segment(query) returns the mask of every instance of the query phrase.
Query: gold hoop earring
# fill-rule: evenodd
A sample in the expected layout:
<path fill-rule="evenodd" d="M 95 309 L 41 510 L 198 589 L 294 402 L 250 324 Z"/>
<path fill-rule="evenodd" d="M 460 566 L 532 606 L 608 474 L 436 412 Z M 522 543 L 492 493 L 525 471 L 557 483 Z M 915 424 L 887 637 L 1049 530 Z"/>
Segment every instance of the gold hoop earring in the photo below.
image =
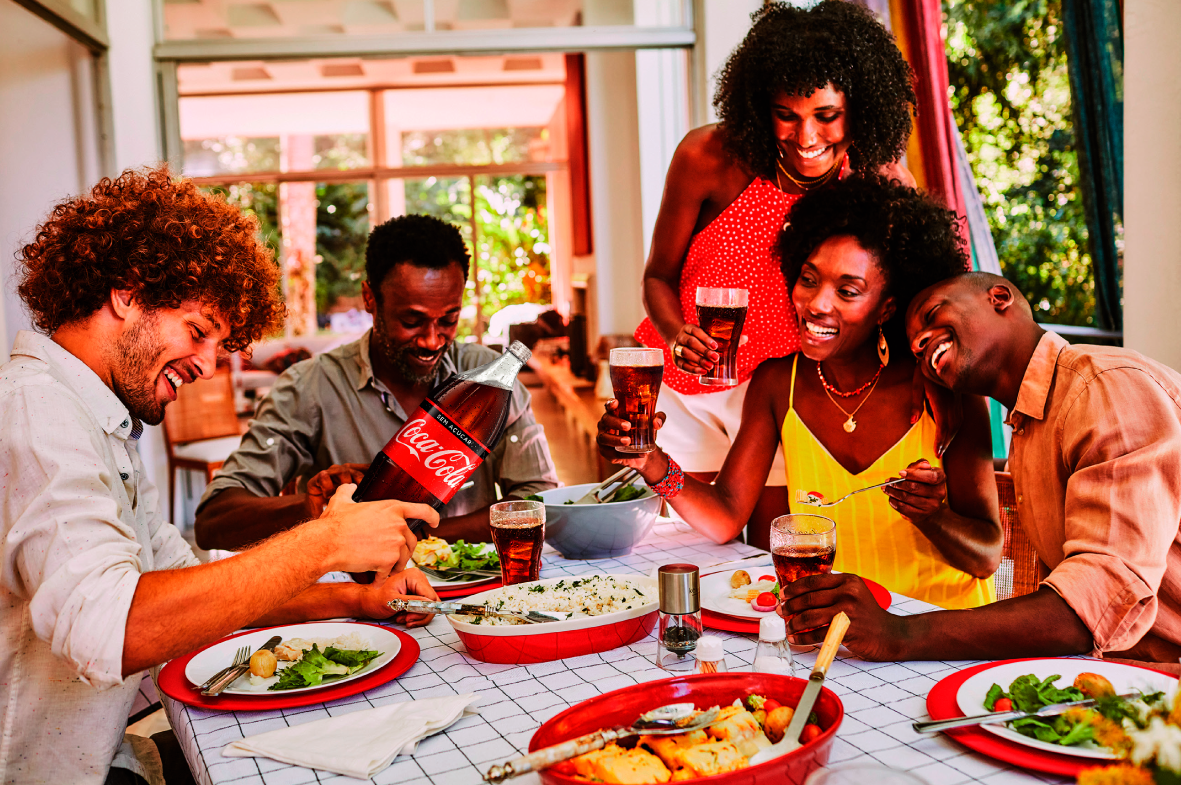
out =
<path fill-rule="evenodd" d="M 888 365 L 889 359 L 889 347 L 883 332 L 881 325 L 879 325 L 879 339 L 877 343 L 877 351 L 880 362 L 882 366 Z"/>

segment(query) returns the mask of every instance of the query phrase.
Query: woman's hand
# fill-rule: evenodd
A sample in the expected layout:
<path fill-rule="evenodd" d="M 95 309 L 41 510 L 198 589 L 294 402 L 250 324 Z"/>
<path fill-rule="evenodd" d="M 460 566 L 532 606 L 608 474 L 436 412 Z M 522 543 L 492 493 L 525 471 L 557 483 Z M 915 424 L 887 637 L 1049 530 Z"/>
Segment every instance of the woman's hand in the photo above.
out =
<path fill-rule="evenodd" d="M 701 375 L 711 370 L 720 359 L 720 355 L 715 351 L 719 345 L 698 325 L 687 323 L 681 327 L 673 342 L 671 349 L 675 366 L 684 372 L 694 375 Z"/>
<path fill-rule="evenodd" d="M 661 450 L 657 449 L 647 453 L 631 453 L 619 452 L 617 448 L 631 443 L 627 433 L 631 428 L 631 423 L 616 414 L 619 404 L 617 400 L 610 400 L 605 403 L 605 412 L 598 424 L 597 442 L 600 454 L 611 462 L 639 470 L 646 481 L 659 481 L 667 470 L 666 458 Z M 658 411 L 653 418 L 653 428 L 658 432 L 666 419 L 664 413 Z"/>
<path fill-rule="evenodd" d="M 433 618 L 433 614 L 414 614 L 403 612 L 396 615 L 391 611 L 387 603 L 394 598 L 438 600 L 438 596 L 423 573 L 416 569 L 411 568 L 391 575 L 382 582 L 363 586 L 359 611 L 362 618 L 379 619 L 387 619 L 392 616 L 394 621 L 409 627 L 426 626 Z"/>
<path fill-rule="evenodd" d="M 890 506 L 912 522 L 919 523 L 943 508 L 947 495 L 946 475 L 943 469 L 934 467 L 924 458 L 910 464 L 907 469 L 900 472 L 900 476 L 905 477 L 906 481 L 882 488 L 889 497 Z"/>
<path fill-rule="evenodd" d="M 777 612 L 785 619 L 790 643 L 797 645 L 819 644 L 823 642 L 829 623 L 841 611 L 850 617 L 850 625 L 842 643 L 859 658 L 869 661 L 889 661 L 901 659 L 905 644 L 905 631 L 900 617 L 890 614 L 881 607 L 860 577 L 847 573 L 808 576 L 781 587 L 781 603 Z"/>

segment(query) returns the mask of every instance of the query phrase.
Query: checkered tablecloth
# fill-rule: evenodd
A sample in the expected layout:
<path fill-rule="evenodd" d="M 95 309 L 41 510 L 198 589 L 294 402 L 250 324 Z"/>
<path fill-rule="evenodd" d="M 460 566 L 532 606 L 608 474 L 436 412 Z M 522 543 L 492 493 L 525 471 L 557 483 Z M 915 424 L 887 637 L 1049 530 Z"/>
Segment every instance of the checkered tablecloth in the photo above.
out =
<path fill-rule="evenodd" d="M 410 631 L 422 648 L 420 660 L 402 677 L 364 694 L 324 704 L 267 712 L 218 712 L 194 708 L 163 697 L 167 714 L 200 784 L 287 785 L 350 779 L 259 758 L 222 758 L 224 745 L 249 735 L 321 718 L 417 698 L 473 692 L 481 695 L 480 715 L 464 719 L 420 744 L 414 756 L 402 756 L 372 779 L 376 783 L 475 785 L 488 767 L 524 753 L 537 726 L 568 707 L 595 695 L 667 675 L 653 665 L 655 638 L 600 654 L 528 666 L 494 665 L 471 660 L 446 619 L 438 616 L 429 626 Z M 938 680 L 974 662 L 866 663 L 843 651 L 831 668 L 826 683 L 843 701 L 846 716 L 832 750 L 830 765 L 849 762 L 876 762 L 917 773 L 933 785 L 965 783 L 1062 783 L 1070 780 L 1027 772 L 966 750 L 943 736 L 922 737 L 911 729 L 912 720 L 926 719 L 925 696 Z M 543 560 L 542 578 L 591 573 L 650 573 L 656 565 L 684 561 L 704 566 L 757 553 L 756 549 L 741 544 L 715 545 L 682 524 L 661 521 L 646 540 L 625 558 L 593 561 L 567 561 L 548 548 Z M 730 671 L 750 669 L 757 637 L 714 631 L 724 638 Z M 934 609 L 925 603 L 894 594 L 893 613 L 906 615 Z M 798 673 L 810 669 L 816 655 L 814 650 L 796 654 Z M 523 785 L 537 785 L 536 774 L 515 780 Z"/>

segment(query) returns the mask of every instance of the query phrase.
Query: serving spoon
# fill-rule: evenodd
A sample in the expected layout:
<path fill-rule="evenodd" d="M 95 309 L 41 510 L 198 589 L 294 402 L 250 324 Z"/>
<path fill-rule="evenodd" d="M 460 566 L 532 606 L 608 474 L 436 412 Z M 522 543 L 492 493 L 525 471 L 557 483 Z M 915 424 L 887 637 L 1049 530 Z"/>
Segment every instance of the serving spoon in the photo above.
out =
<path fill-rule="evenodd" d="M 715 706 L 693 717 L 696 708 L 693 703 L 678 703 L 663 706 L 643 714 L 629 727 L 620 727 L 604 729 L 545 748 L 489 769 L 484 776 L 485 782 L 496 783 L 530 772 L 539 771 L 571 758 L 600 749 L 617 740 L 644 735 L 666 736 L 684 734 L 710 726 L 718 720 L 719 707 Z"/>

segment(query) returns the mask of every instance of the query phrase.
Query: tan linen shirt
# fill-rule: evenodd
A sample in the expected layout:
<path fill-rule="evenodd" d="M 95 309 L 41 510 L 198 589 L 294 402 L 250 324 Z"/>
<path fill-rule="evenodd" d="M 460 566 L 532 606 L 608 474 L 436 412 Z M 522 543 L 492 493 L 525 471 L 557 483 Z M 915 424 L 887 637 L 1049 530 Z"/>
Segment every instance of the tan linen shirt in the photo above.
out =
<path fill-rule="evenodd" d="M 1041 559 L 1052 570 L 1045 583 L 1062 596 L 1093 633 L 1095 654 L 1123 652 L 1133 659 L 1177 662 L 1181 647 L 1181 374 L 1128 349 L 1072 345 L 1049 331 L 1041 339 L 1024 376 L 1010 421 L 1014 428 L 1010 458 L 1020 521 Z"/>
<path fill-rule="evenodd" d="M 142 773 L 123 739 L 127 719 L 143 673 L 122 678 L 122 652 L 129 608 L 141 573 L 198 564 L 197 559 L 176 528 L 159 517 L 157 488 L 147 479 L 135 444 L 141 428 L 115 394 L 80 360 L 45 336 L 22 330 L 17 336 L 10 361 L 0 368 L 0 636 L 0 783 L 103 783 L 112 763 Z"/>
<path fill-rule="evenodd" d="M 206 490 L 201 505 L 228 488 L 243 488 L 256 496 L 273 497 L 294 477 L 309 478 L 335 464 L 369 463 L 408 419 L 395 397 L 373 375 L 369 357 L 370 330 L 359 340 L 292 366 L 281 375 L 258 411 L 238 450 L 233 453 Z M 517 381 L 513 391 L 506 430 L 500 442 L 441 512 L 446 517 L 460 516 L 496 502 L 496 484 L 504 494 L 522 497 L 556 487 L 557 477 L 543 429 L 532 416 L 529 392 Z M 493 351 L 475 344 L 453 344 L 440 363 L 440 378 L 483 365 L 498 357 Z"/>

